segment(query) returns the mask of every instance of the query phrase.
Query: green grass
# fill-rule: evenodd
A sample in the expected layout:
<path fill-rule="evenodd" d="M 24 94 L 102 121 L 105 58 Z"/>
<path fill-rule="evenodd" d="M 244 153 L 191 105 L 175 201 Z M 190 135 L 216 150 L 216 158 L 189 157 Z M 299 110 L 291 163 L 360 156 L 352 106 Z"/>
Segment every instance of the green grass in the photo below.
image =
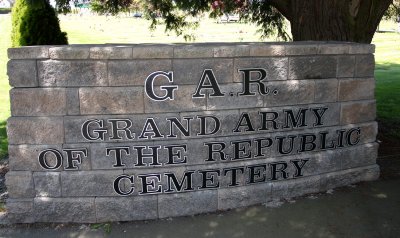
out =
<path fill-rule="evenodd" d="M 7 145 L 8 147 L 6 132 L 6 119 L 10 116 L 10 112 L 9 91 L 10 87 L 8 83 L 8 78 L 6 74 L 7 67 L 6 67 L 8 59 L 7 56 L 7 49 L 11 44 L 10 34 L 11 30 L 11 24 L 10 15 L 4 15 L 0 14 L 0 27 L 1 31 L 0 38 L 0 159 L 5 157 L 7 154 Z"/>
<path fill-rule="evenodd" d="M 143 19 L 137 19 L 130 17 L 122 16 L 118 17 L 68 15 L 70 16 L 60 16 L 60 21 L 62 30 L 67 32 L 70 44 L 79 44 L 128 43 L 161 43 L 184 42 L 183 37 L 178 37 L 173 33 L 165 33 L 163 27 L 159 27 L 154 31 L 148 31 L 149 22 Z M 376 93 L 378 112 L 378 119 L 386 123 L 400 123 L 400 34 L 392 31 L 398 27 L 395 23 L 387 22 L 383 22 L 380 27 L 381 33 L 376 33 L 373 42 L 376 46 L 376 77 L 377 81 L 376 88 Z M 0 159 L 4 157 L 7 153 L 6 120 L 10 116 L 9 103 L 9 90 L 8 79 L 6 75 L 7 53 L 7 49 L 10 45 L 11 18 L 9 14 L 0 14 L 0 27 L 1 31 L 0 38 Z M 260 35 L 256 33 L 257 29 L 255 25 L 249 24 L 232 23 L 226 24 L 217 24 L 212 20 L 207 19 L 201 21 L 199 28 L 194 33 L 197 42 L 222 42 L 259 41 Z M 400 135 L 400 132 L 395 132 L 394 135 Z M 274 39 L 269 39 L 269 41 L 274 41 Z"/>
<path fill-rule="evenodd" d="M 400 34 L 392 31 L 399 28 L 397 24 L 388 22 L 383 22 L 380 29 L 383 33 L 377 33 L 374 38 L 373 43 L 376 44 L 376 52 L 375 56 L 376 60 L 376 68 L 375 72 L 376 82 L 377 116 L 380 122 L 386 124 L 386 127 L 390 128 L 392 124 L 400 125 Z M 397 125 L 396 130 L 391 130 L 389 136 L 400 138 L 400 132 Z"/>

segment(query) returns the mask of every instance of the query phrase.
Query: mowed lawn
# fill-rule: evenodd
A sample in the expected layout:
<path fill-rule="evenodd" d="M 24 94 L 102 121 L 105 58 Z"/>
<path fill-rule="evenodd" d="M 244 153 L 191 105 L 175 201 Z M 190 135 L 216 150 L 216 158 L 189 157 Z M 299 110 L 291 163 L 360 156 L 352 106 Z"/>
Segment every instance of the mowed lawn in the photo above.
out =
<path fill-rule="evenodd" d="M 158 27 L 154 32 L 149 30 L 149 22 L 143 19 L 137 19 L 125 16 L 113 17 L 85 15 L 81 16 L 77 15 L 68 15 L 66 16 L 60 16 L 60 21 L 62 30 L 67 32 L 70 44 L 92 44 L 115 43 L 170 43 L 185 42 L 182 37 L 177 37 L 173 32 L 165 33 L 163 26 Z M 377 47 L 375 56 L 377 64 L 376 69 L 376 74 L 377 82 L 376 93 L 378 109 L 378 117 L 381 121 L 400 124 L 400 34 L 393 32 L 375 33 L 374 43 Z M 202 19 L 199 28 L 195 31 L 191 32 L 195 37 L 195 42 L 240 42 L 259 41 L 261 36 L 257 32 L 257 27 L 252 24 L 237 23 L 219 24 L 213 20 L 207 19 Z M 8 79 L 6 74 L 7 56 L 7 49 L 10 45 L 11 19 L 10 15 L 0 15 L 0 131 L 0 159 L 7 155 L 6 120 L 10 116 L 9 101 L 9 90 Z M 394 30 L 396 27 L 395 23 L 386 22 L 381 25 L 380 31 Z M 395 132 L 394 135 L 400 137 L 400 132 Z M 276 39 L 268 39 L 268 41 L 273 41 Z"/>

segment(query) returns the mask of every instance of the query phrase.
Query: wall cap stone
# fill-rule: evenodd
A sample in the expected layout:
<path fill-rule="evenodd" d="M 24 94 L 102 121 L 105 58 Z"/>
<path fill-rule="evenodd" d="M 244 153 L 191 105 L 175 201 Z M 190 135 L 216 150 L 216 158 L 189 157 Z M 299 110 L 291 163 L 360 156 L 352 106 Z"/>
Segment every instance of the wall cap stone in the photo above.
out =
<path fill-rule="evenodd" d="M 150 58 L 154 57 L 156 52 L 163 53 L 158 58 L 199 58 L 220 57 L 273 56 L 317 55 L 360 54 L 371 54 L 375 52 L 375 45 L 348 42 L 314 41 L 301 41 L 297 42 L 249 42 L 227 43 L 196 43 L 188 44 L 184 43 L 170 44 L 109 44 L 93 45 L 95 44 L 79 45 L 51 46 L 33 46 L 8 49 L 8 55 L 10 59 L 44 59 L 48 58 L 55 59 L 90 59 L 90 52 L 94 49 L 98 50 L 107 54 L 94 57 L 107 59 L 111 55 L 120 55 L 122 49 L 128 51 L 132 50 L 133 54 L 124 55 L 123 59 L 135 59 Z M 134 53 L 140 47 L 151 48 L 151 51 L 147 52 Z M 232 47 L 243 48 L 240 50 L 231 50 Z M 224 51 L 221 55 L 221 47 Z"/>

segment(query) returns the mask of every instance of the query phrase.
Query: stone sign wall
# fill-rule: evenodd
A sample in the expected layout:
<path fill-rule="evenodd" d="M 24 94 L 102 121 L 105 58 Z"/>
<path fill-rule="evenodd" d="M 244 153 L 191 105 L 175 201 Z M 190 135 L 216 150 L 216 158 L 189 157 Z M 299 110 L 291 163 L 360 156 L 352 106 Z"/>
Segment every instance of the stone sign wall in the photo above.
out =
<path fill-rule="evenodd" d="M 12 222 L 96 222 L 141 220 L 190 215 L 247 206 L 322 191 L 357 182 L 376 179 L 379 175 L 379 169 L 375 162 L 377 155 L 374 88 L 374 46 L 348 43 L 307 42 L 282 44 L 252 43 L 221 44 L 133 45 L 94 45 L 25 47 L 9 49 L 8 73 L 11 86 L 11 117 L 7 122 L 11 171 L 5 176 L 8 189 L 7 211 Z"/>

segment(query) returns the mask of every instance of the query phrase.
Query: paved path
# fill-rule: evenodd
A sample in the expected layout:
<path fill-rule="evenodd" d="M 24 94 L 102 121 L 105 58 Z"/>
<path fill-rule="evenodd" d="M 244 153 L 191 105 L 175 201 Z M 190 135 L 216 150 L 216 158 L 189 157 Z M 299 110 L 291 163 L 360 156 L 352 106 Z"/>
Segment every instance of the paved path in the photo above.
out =
<path fill-rule="evenodd" d="M 277 207 L 256 206 L 222 213 L 144 222 L 111 223 L 110 232 L 105 232 L 107 226 L 99 225 L 98 229 L 92 225 L 62 225 L 44 226 L 39 224 L 31 225 L 20 225 L 12 227 L 0 227 L 0 237 L 25 237 L 29 238 L 66 237 L 72 238 L 79 237 L 149 237 L 164 238 L 171 237 L 176 238 L 183 237 L 187 238 L 206 237 L 271 237 L 275 238 L 292 237 L 317 237 L 340 238 L 347 237 L 351 238 L 400 237 L 400 178 L 390 180 L 380 180 L 343 188 L 323 194 L 312 195 L 287 202 Z"/>

